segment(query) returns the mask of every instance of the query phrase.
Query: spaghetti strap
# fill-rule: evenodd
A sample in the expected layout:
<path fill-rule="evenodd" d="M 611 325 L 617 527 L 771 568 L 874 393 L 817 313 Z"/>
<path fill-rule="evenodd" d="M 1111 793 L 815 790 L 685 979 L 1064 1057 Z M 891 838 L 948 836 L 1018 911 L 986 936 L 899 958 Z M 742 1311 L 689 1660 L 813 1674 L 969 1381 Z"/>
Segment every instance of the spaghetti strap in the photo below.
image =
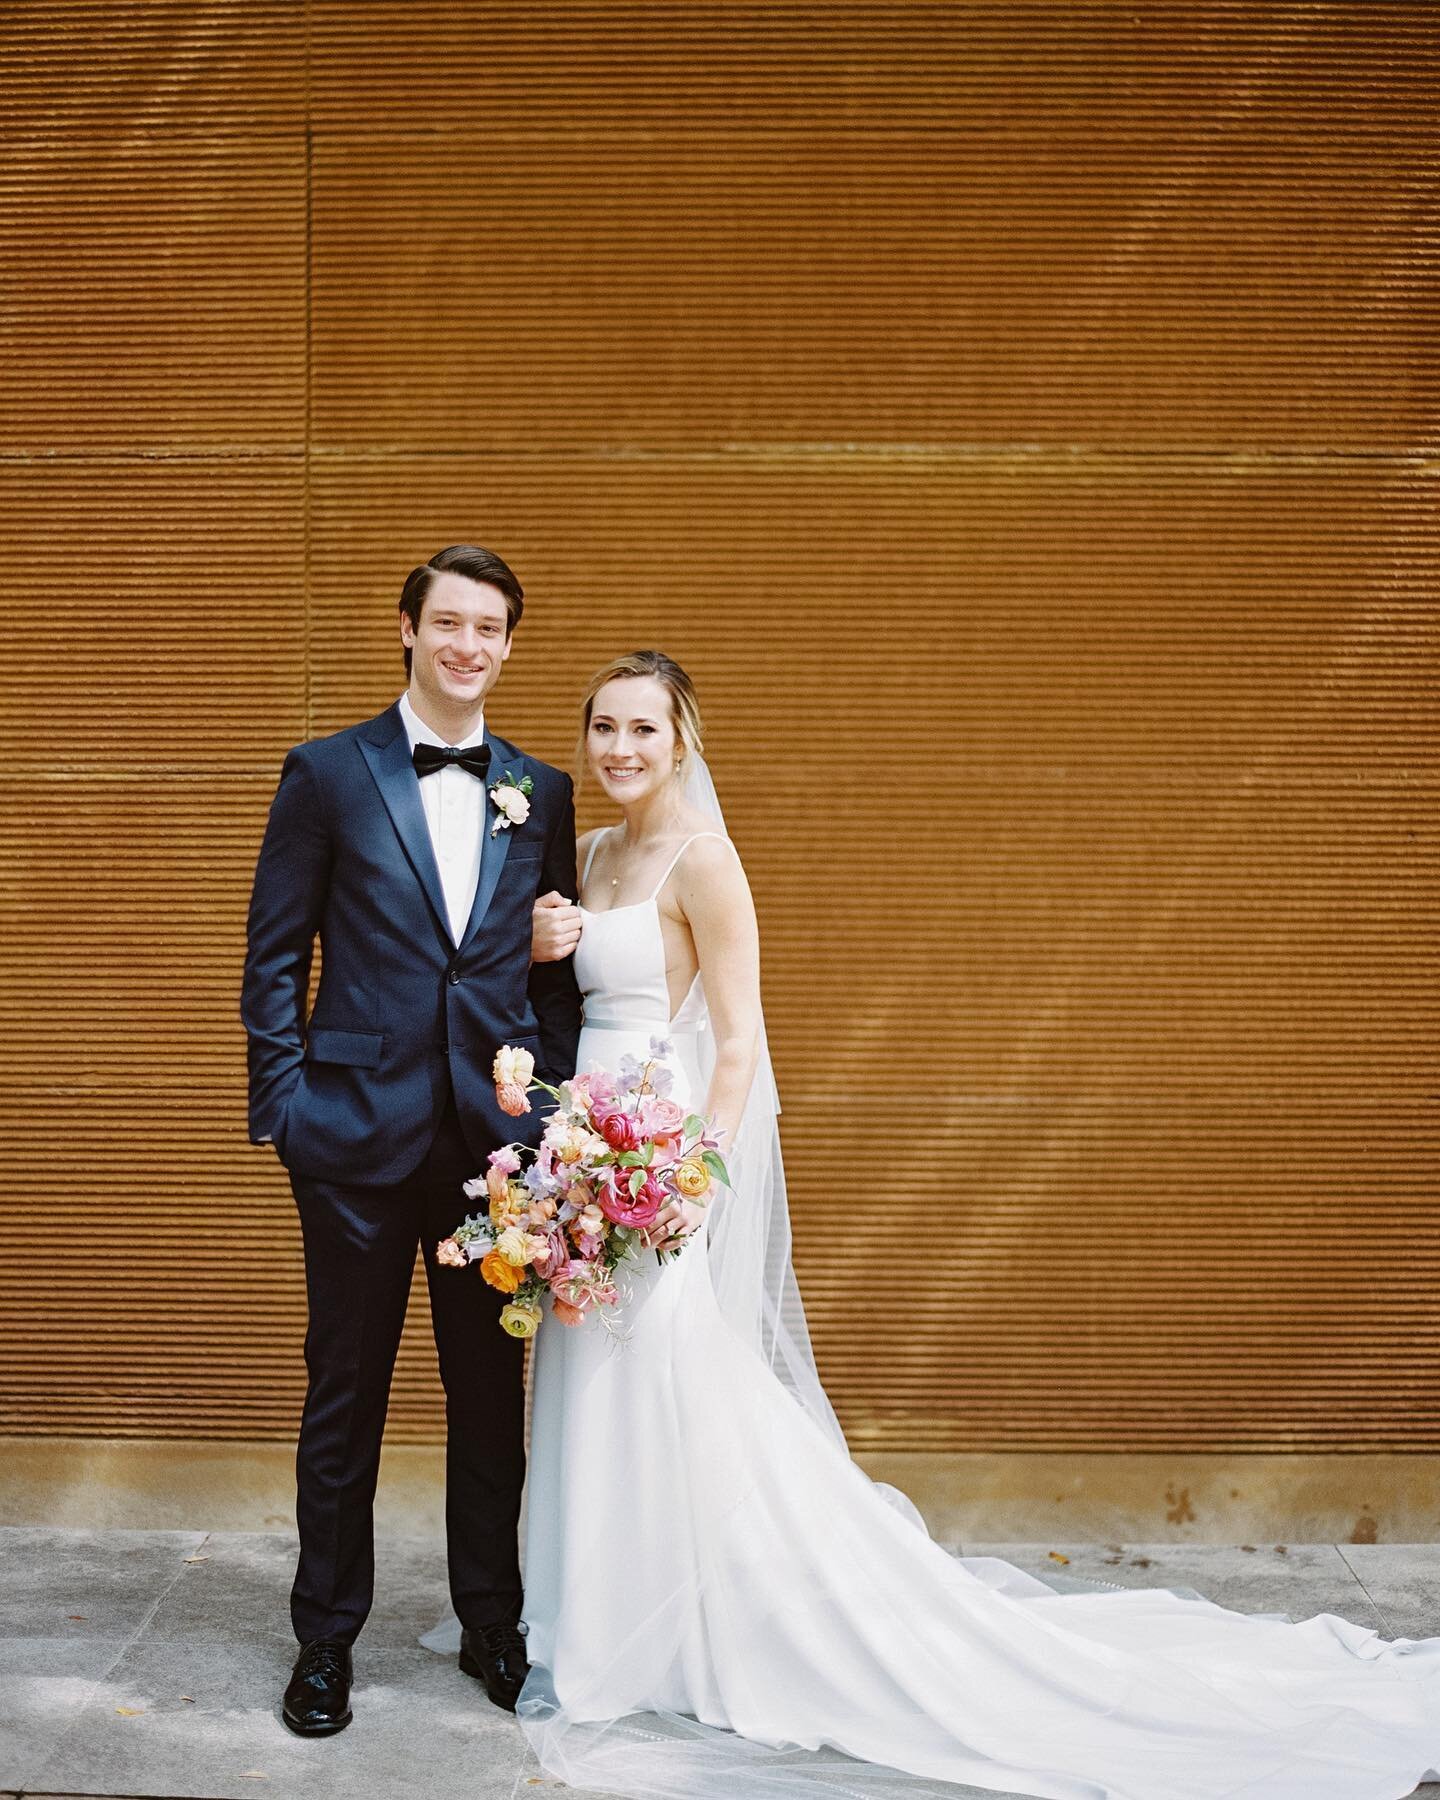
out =
<path fill-rule="evenodd" d="M 731 841 L 725 833 L 707 831 L 702 831 L 693 834 L 681 844 L 664 873 L 647 899 L 655 900 L 686 849 L 700 837 L 715 837 L 727 842 Z"/>
<path fill-rule="evenodd" d="M 595 851 L 602 836 L 607 834 L 609 827 L 600 827 L 595 831 L 588 848 L 584 868 L 580 877 L 580 884 L 582 888 L 588 879 Z"/>

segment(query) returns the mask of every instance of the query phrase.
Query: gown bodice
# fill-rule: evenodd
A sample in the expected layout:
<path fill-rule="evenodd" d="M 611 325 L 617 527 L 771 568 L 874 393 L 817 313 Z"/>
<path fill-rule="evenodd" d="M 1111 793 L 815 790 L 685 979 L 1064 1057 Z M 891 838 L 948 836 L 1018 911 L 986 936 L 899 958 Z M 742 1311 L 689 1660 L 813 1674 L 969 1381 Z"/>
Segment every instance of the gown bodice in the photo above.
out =
<path fill-rule="evenodd" d="M 684 850 L 698 837 L 724 837 L 718 832 L 693 833 L 678 849 L 650 894 L 640 902 L 595 913 L 581 904 L 582 935 L 574 957 L 574 969 L 583 999 L 586 1026 L 593 1030 L 614 1027 L 652 1031 L 655 1035 L 690 1036 L 705 1030 L 709 1019 L 702 981 L 698 971 L 678 1009 L 671 1015 L 658 897 Z M 588 875 L 598 838 L 598 833 L 587 856 L 581 884 Z"/>

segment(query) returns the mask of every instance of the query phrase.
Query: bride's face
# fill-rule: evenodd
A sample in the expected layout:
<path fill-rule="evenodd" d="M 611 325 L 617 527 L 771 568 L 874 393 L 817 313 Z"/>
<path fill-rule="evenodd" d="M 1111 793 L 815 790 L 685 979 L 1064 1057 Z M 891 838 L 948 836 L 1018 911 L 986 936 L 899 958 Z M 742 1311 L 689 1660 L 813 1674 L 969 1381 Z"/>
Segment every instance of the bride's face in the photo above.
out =
<path fill-rule="evenodd" d="M 674 767 L 678 746 L 668 690 L 653 676 L 617 678 L 605 684 L 594 697 L 586 743 L 589 768 L 608 796 L 624 806 L 654 795 L 676 776 Z"/>

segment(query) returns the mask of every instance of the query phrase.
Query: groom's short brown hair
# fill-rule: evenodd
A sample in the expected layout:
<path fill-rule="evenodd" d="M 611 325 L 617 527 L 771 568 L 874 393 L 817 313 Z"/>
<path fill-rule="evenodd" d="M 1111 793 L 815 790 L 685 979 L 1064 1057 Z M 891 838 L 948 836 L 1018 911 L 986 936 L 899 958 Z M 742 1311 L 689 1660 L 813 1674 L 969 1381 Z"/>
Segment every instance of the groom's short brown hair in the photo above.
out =
<path fill-rule="evenodd" d="M 410 618 L 413 630 L 418 633 L 424 601 L 435 575 L 441 572 L 453 572 L 477 582 L 489 583 L 505 595 L 507 614 L 507 636 L 512 633 L 523 612 L 523 588 L 509 566 L 494 552 L 474 545 L 460 544 L 450 546 L 438 552 L 426 563 L 413 568 L 405 581 L 399 603 L 399 610 Z M 412 650 L 407 645 L 403 653 L 407 681 L 411 672 Z"/>

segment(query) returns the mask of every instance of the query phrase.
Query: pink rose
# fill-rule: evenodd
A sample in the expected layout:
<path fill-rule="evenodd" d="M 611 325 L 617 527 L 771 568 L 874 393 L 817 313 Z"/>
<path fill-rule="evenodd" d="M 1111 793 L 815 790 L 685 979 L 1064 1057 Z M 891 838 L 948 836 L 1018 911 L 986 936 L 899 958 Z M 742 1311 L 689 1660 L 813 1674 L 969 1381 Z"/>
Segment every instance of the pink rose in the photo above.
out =
<path fill-rule="evenodd" d="M 669 1097 L 651 1096 L 642 1101 L 639 1117 L 646 1133 L 657 1140 L 667 1140 L 682 1137 L 686 1111 Z"/>
<path fill-rule="evenodd" d="M 621 1180 L 607 1179 L 599 1196 L 600 1209 L 612 1223 L 642 1230 L 652 1224 L 668 1197 L 665 1190 L 648 1174 L 632 1197 L 628 1182 L 620 1171 Z"/>

